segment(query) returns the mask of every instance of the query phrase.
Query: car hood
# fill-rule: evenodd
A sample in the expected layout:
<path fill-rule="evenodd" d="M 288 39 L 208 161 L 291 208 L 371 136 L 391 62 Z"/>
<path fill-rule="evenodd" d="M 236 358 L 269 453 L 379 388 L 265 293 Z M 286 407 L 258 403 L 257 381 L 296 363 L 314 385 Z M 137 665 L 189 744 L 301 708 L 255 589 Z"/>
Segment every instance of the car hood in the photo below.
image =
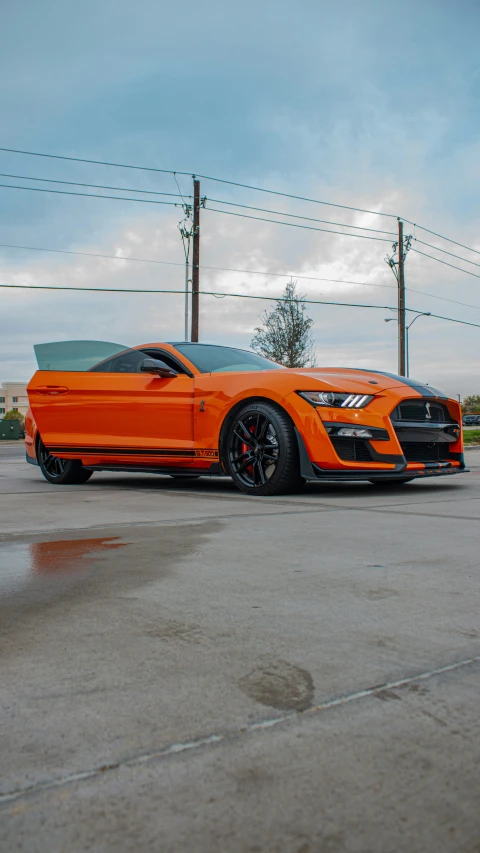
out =
<path fill-rule="evenodd" d="M 428 396 L 446 398 L 445 394 L 419 381 L 405 377 L 378 371 L 347 368 L 316 368 L 290 368 L 289 372 L 294 373 L 302 378 L 302 382 L 312 382 L 312 388 L 310 389 L 305 386 L 304 390 L 313 390 L 317 383 L 327 390 L 364 393 L 374 394 L 389 389 L 405 387 L 423 396 Z"/>

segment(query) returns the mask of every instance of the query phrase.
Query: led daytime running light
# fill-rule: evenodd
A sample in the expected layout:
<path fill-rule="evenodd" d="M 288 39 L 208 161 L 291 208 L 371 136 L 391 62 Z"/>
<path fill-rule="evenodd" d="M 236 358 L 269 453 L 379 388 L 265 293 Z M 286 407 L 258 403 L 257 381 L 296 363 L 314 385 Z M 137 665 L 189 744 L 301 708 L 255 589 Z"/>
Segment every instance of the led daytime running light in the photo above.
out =
<path fill-rule="evenodd" d="M 358 409 L 363 408 L 374 399 L 374 395 L 362 394 L 354 394 L 326 391 L 299 391 L 298 393 L 312 405 L 316 407 L 322 406 L 327 407 Z"/>

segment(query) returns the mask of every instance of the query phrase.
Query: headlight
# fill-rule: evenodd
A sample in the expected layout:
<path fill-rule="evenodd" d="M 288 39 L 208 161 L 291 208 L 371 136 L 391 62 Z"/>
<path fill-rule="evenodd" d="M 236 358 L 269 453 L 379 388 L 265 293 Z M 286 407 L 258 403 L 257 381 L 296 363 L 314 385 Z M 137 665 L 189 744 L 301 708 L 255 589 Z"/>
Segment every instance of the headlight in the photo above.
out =
<path fill-rule="evenodd" d="M 303 391 L 298 391 L 300 395 L 315 407 L 319 406 L 330 407 L 353 408 L 358 409 L 363 408 L 373 399 L 373 395 L 351 394 L 326 391 L 313 391 L 309 392 Z"/>

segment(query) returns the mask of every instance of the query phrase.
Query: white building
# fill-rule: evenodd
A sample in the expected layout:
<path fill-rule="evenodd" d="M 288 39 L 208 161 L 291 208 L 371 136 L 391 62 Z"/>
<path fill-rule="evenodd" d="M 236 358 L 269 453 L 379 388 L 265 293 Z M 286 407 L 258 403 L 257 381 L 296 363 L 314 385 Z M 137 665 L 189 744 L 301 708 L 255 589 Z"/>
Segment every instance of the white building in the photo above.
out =
<path fill-rule="evenodd" d="M 25 416 L 28 406 L 27 383 L 15 382 L 5 382 L 0 385 L 0 420 L 4 417 L 6 413 L 12 410 L 16 410 Z"/>

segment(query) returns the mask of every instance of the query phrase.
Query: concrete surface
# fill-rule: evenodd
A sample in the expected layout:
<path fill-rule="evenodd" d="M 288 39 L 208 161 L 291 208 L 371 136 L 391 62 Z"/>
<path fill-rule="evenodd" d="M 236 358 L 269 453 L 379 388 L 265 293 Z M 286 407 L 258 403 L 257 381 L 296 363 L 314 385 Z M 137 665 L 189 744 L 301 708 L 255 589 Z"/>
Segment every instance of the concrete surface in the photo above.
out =
<path fill-rule="evenodd" d="M 240 495 L 228 480 L 199 480 L 188 484 L 161 477 L 96 474 L 85 486 L 53 487 L 23 461 L 21 446 L 0 446 L 0 534 L 1 720 L 0 850 L 4 853 L 188 851 L 234 853 L 478 853 L 480 846 L 478 679 L 480 668 L 479 583 L 480 451 L 468 451 L 469 475 L 380 489 L 367 484 L 310 485 L 300 496 L 258 500 Z"/>

